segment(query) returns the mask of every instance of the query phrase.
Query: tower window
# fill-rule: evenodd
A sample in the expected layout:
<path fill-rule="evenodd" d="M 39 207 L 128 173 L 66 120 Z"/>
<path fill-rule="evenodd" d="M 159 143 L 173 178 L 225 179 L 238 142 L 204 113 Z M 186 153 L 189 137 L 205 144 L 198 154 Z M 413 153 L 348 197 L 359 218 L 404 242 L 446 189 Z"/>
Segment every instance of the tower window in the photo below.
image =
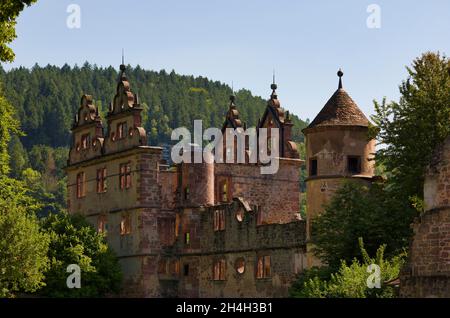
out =
<path fill-rule="evenodd" d="M 308 175 L 312 176 L 316 176 L 318 172 L 318 166 L 317 159 L 310 159 L 310 174 Z"/>
<path fill-rule="evenodd" d="M 359 156 L 348 156 L 347 161 L 348 172 L 352 174 L 357 174 L 361 173 L 361 157 Z"/>
<path fill-rule="evenodd" d="M 187 245 L 191 244 L 190 243 L 190 233 L 188 232 L 186 232 L 184 238 L 184 243 Z"/>
<path fill-rule="evenodd" d="M 189 276 L 189 264 L 184 264 L 183 268 L 184 267 L 183 273 L 184 271 L 184 276 Z"/>

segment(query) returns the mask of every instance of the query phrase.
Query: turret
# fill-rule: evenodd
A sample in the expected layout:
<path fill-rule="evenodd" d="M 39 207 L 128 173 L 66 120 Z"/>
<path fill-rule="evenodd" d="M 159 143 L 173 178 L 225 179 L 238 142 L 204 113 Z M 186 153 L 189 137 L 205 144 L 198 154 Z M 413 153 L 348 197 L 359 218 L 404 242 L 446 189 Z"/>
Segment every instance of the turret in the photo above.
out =
<path fill-rule="evenodd" d="M 308 127 L 303 130 L 306 141 L 306 165 L 308 176 L 306 180 L 307 190 L 307 239 L 311 241 L 311 224 L 314 217 L 321 213 L 325 204 L 329 203 L 337 190 L 345 179 L 353 179 L 366 183 L 370 182 L 374 174 L 374 166 L 373 155 L 375 151 L 375 140 L 368 139 L 369 122 L 367 118 L 343 88 L 342 81 L 343 72 L 339 70 L 337 74 L 339 78 L 338 88 Z M 308 266 L 318 265 L 312 254 L 308 252 Z"/>

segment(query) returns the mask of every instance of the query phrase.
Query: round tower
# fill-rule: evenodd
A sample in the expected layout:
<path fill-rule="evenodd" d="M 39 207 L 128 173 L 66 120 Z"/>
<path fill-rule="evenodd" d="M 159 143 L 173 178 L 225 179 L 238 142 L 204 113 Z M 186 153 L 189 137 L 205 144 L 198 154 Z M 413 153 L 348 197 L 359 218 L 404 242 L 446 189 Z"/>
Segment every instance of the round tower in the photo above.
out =
<path fill-rule="evenodd" d="M 184 163 L 181 165 L 182 179 L 182 198 L 185 206 L 190 206 L 194 207 L 214 205 L 214 163 L 212 154 L 203 152 L 202 148 L 196 145 L 192 145 L 193 152 L 202 152 L 202 163 Z M 194 157 L 192 153 L 192 162 Z"/>
<path fill-rule="evenodd" d="M 369 183 L 374 175 L 374 166 L 373 155 L 375 151 L 375 140 L 368 139 L 369 121 L 342 86 L 342 79 L 343 73 L 340 69 L 337 74 L 339 78 L 338 88 L 308 127 L 303 130 L 306 141 L 306 165 L 308 176 L 306 180 L 307 192 L 307 242 L 311 241 L 311 225 L 313 218 L 323 211 L 323 206 L 329 202 L 345 179 L 355 179 L 364 183 Z M 307 243 L 307 262 L 309 267 L 321 264 L 311 252 L 312 245 Z"/>

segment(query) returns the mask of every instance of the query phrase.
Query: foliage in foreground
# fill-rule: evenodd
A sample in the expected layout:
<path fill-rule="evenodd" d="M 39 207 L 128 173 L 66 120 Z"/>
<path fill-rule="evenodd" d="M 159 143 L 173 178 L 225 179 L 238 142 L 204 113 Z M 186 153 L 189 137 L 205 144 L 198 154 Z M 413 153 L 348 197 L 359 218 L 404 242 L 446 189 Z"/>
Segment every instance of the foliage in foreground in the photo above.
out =
<path fill-rule="evenodd" d="M 374 183 L 369 187 L 358 182 L 348 181 L 338 190 L 333 198 L 325 208 L 323 213 L 318 216 L 313 220 L 312 229 L 315 254 L 335 271 L 341 266 L 342 260 L 350 263 L 355 257 L 362 261 L 358 239 L 361 237 L 369 254 L 374 255 L 381 244 L 388 246 L 383 250 L 389 256 L 395 255 L 408 246 L 409 239 L 412 233 L 410 225 L 417 212 L 406 202 L 400 202 L 393 199 L 389 191 L 383 183 Z"/>
<path fill-rule="evenodd" d="M 43 222 L 43 227 L 48 233 L 51 239 L 48 256 L 50 261 L 50 268 L 45 275 L 45 281 L 46 285 L 41 292 L 42 295 L 53 297 L 100 297 L 120 292 L 122 273 L 117 258 L 111 249 L 107 245 L 103 235 L 97 233 L 95 229 L 80 215 L 69 215 L 65 213 L 61 213 L 57 215 L 53 214 L 47 217 Z M 65 269 L 71 264 L 76 264 L 80 266 L 81 272 L 81 289 L 69 289 L 66 285 L 66 281 L 68 274 Z"/>
<path fill-rule="evenodd" d="M 362 238 L 359 243 L 363 261 L 354 259 L 350 265 L 343 261 L 339 269 L 336 273 L 330 273 L 330 268 L 314 268 L 306 271 L 291 288 L 290 292 L 292 297 L 308 298 L 391 298 L 396 296 L 395 287 L 391 286 L 386 283 L 398 277 L 401 268 L 404 263 L 406 256 L 404 252 L 389 259 L 385 259 L 384 253 L 386 246 L 384 245 L 380 246 L 376 252 L 375 257 L 371 258 L 364 247 Z M 368 280 L 374 282 L 369 276 L 375 272 L 368 272 L 368 265 L 375 264 L 380 267 L 380 288 L 368 288 Z"/>
<path fill-rule="evenodd" d="M 34 213 L 38 207 L 32 198 L 27 195 L 27 190 L 22 183 L 16 180 L 0 175 L 0 297 L 13 297 L 20 293 L 33 293 L 44 285 L 44 273 L 48 267 L 48 262 L 47 253 L 50 239 L 48 234 L 43 232 Z"/>
<path fill-rule="evenodd" d="M 400 86 L 400 98 L 398 102 L 386 103 L 385 98 L 381 103 L 375 102 L 375 115 L 371 117 L 377 127 L 371 132 L 379 143 L 383 145 L 376 153 L 376 162 L 384 165 L 387 172 L 389 184 L 392 189 L 391 194 L 395 199 L 417 203 L 423 199 L 423 187 L 425 170 L 429 163 L 435 149 L 450 133 L 450 59 L 438 53 L 428 52 L 414 60 L 411 67 L 407 67 L 408 77 Z"/>

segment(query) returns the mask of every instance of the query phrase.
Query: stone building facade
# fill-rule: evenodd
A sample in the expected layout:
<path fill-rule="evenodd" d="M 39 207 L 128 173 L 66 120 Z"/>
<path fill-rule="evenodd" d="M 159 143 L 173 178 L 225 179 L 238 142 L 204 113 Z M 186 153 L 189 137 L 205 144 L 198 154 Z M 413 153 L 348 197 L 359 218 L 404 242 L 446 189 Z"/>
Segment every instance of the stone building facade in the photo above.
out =
<path fill-rule="evenodd" d="M 427 172 L 424 185 L 425 212 L 412 223 L 414 235 L 410 243 L 408 264 L 403 268 L 400 278 L 400 297 L 450 297 L 450 181 L 450 136 L 444 143 L 437 148 Z"/>
<path fill-rule="evenodd" d="M 125 72 L 125 66 L 121 65 L 117 89 L 106 118 L 106 130 L 91 96 L 84 94 L 73 127 L 73 139 L 66 170 L 68 177 L 68 208 L 70 213 L 81 213 L 101 232 L 105 232 L 108 242 L 118 255 L 124 273 L 123 296 L 130 297 L 285 297 L 295 276 L 308 267 L 307 244 L 307 224 L 300 216 L 300 195 L 299 172 L 303 162 L 291 137 L 292 122 L 288 112 L 282 108 L 276 92 L 277 86 L 272 84 L 272 93 L 257 128 L 269 128 L 268 139 L 272 128 L 278 128 L 280 149 L 279 168 L 276 174 L 261 174 L 262 162 L 253 163 L 249 162 L 250 151 L 245 144 L 245 163 L 182 163 L 169 166 L 163 161 L 163 148 L 147 146 L 146 134 L 141 122 L 141 109 L 137 95 L 133 93 Z M 364 137 L 368 122 L 351 99 L 342 89 L 341 85 L 326 106 L 328 120 L 341 119 L 350 111 L 346 123 L 321 121 L 324 109 L 305 131 L 307 142 L 307 166 L 312 170 L 310 161 L 317 157 L 316 168 L 318 174 L 308 178 L 308 213 L 318 214 L 322 203 L 327 202 L 335 190 L 335 183 L 343 178 L 351 177 L 369 180 L 373 173 L 373 166 L 367 161 L 374 145 Z M 222 129 L 246 127 L 240 118 L 234 96 L 230 96 L 229 108 Z M 357 159 L 356 168 L 345 164 L 350 156 Z M 322 190 L 323 182 L 327 183 L 326 191 Z"/>

